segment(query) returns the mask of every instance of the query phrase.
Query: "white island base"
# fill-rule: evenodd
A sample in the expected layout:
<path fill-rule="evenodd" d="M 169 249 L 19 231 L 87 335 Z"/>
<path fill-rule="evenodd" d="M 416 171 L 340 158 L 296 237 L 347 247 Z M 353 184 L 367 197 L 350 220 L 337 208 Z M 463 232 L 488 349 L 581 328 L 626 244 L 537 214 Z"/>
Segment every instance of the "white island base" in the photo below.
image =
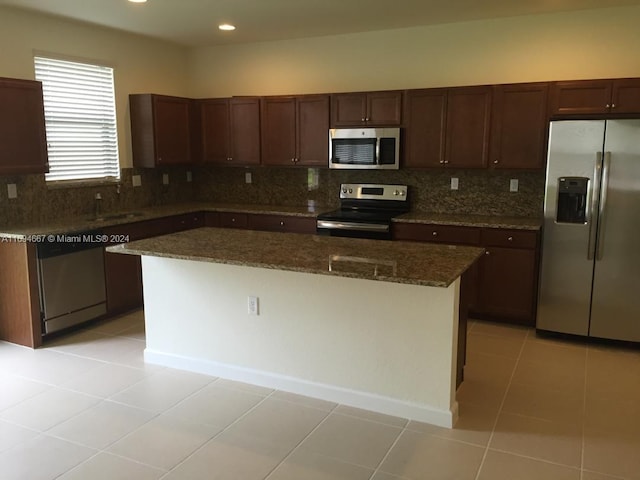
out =
<path fill-rule="evenodd" d="M 459 291 L 460 278 L 445 288 L 223 264 L 142 255 L 146 333 L 145 361 L 162 365 L 282 390 L 382 413 L 452 428 L 457 418 L 457 403 L 455 399 Z M 259 316 L 248 315 L 248 296 L 259 297 Z"/>

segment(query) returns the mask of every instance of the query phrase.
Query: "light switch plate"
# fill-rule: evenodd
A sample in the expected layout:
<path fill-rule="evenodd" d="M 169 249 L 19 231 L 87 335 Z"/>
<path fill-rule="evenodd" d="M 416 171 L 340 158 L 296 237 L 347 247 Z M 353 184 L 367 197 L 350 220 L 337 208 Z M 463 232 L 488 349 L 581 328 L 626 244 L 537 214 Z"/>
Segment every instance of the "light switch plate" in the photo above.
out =
<path fill-rule="evenodd" d="M 251 172 L 246 172 L 245 175 L 245 183 L 247 184 L 251 184 L 252 182 L 252 176 Z"/>
<path fill-rule="evenodd" d="M 455 177 L 452 177 L 451 180 L 451 190 L 458 190 L 459 186 L 459 179 Z"/>
<path fill-rule="evenodd" d="M 169 183 L 169 174 L 163 174 L 162 179 L 163 186 L 164 185 L 168 185 Z"/>
<path fill-rule="evenodd" d="M 8 197 L 9 199 L 13 199 L 17 198 L 17 185 L 15 184 L 8 184 L 7 187 Z"/>
<path fill-rule="evenodd" d="M 188 182 L 192 182 L 192 173 L 191 171 L 187 171 L 186 174 L 186 181 Z"/>
<path fill-rule="evenodd" d="M 141 176 L 139 175 L 133 175 L 132 178 L 132 186 L 135 187 L 140 187 L 141 185 Z"/>
<path fill-rule="evenodd" d="M 511 179 L 510 182 L 510 192 L 518 192 L 519 187 L 519 183 L 518 179 Z"/>

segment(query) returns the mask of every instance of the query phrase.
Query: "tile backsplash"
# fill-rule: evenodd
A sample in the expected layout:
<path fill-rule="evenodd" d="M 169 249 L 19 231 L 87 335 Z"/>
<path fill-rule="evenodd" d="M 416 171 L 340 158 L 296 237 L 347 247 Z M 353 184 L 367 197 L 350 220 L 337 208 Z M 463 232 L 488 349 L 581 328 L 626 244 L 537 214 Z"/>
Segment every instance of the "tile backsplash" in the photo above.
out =
<path fill-rule="evenodd" d="M 194 201 L 293 206 L 315 205 L 321 208 L 337 207 L 340 183 L 369 183 L 406 184 L 410 186 L 410 201 L 412 209 L 425 212 L 541 217 L 544 192 L 544 172 L 476 170 L 408 170 L 388 171 L 366 170 L 331 170 L 324 168 L 258 167 L 230 167 L 200 166 L 156 169 L 122 169 L 120 186 L 107 185 L 65 188 L 53 188 L 47 185 L 43 175 L 0 176 L 0 225 L 50 222 L 54 219 L 93 214 L 95 193 L 101 193 L 103 213 L 129 211 L 146 207 Z M 9 184 L 16 184 L 18 196 L 14 199 L 8 199 L 7 188 Z M 518 192 L 509 192 L 510 179 L 518 179 Z M 458 190 L 451 190 L 451 178 L 458 178 Z M 140 176 L 141 186 L 133 187 L 133 175 Z M 169 176 L 169 185 L 163 183 L 164 174 Z M 187 181 L 187 173 L 192 172 L 192 182 Z M 247 183 L 247 173 L 251 174 L 251 183 Z"/>
<path fill-rule="evenodd" d="M 304 168 L 251 167 L 247 168 L 229 167 L 200 167 L 194 179 L 195 196 L 198 200 L 232 203 L 276 204 L 298 206 L 313 204 L 323 207 L 337 207 L 340 183 L 370 183 L 405 184 L 410 186 L 410 200 L 412 209 L 425 212 L 532 217 L 541 216 L 544 196 L 544 172 L 484 170 L 403 170 L 392 171 L 370 170 L 336 170 Z M 518 179 L 518 192 L 510 192 L 510 179 Z M 451 190 L 451 178 L 458 178 L 458 190 Z M 245 173 L 251 173 L 251 184 L 246 183 Z"/>

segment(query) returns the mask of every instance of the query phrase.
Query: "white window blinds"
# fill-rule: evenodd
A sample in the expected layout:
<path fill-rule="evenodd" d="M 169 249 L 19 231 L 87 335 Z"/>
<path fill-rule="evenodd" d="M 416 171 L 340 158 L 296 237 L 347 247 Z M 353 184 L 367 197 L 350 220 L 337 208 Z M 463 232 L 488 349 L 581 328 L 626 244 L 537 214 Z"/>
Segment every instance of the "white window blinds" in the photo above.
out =
<path fill-rule="evenodd" d="M 119 178 L 119 168 L 114 89 L 113 69 L 108 67 L 41 57 L 35 57 L 35 66 L 36 80 L 41 81 L 43 88 L 46 130 L 50 171 L 46 176 L 46 181 L 82 180 Z"/>

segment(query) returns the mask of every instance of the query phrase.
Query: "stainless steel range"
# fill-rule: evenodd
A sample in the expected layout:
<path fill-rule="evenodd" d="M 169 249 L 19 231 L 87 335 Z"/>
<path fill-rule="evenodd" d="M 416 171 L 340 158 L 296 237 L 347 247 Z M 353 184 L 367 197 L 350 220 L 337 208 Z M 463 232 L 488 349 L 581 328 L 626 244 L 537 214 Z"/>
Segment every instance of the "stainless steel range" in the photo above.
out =
<path fill-rule="evenodd" d="M 391 240 L 391 221 L 393 217 L 400 215 L 409 211 L 408 194 L 408 187 L 404 185 L 364 184 L 342 184 L 340 190 L 340 209 L 317 216 L 317 234 L 324 235 L 359 238 L 382 239 Z"/>

